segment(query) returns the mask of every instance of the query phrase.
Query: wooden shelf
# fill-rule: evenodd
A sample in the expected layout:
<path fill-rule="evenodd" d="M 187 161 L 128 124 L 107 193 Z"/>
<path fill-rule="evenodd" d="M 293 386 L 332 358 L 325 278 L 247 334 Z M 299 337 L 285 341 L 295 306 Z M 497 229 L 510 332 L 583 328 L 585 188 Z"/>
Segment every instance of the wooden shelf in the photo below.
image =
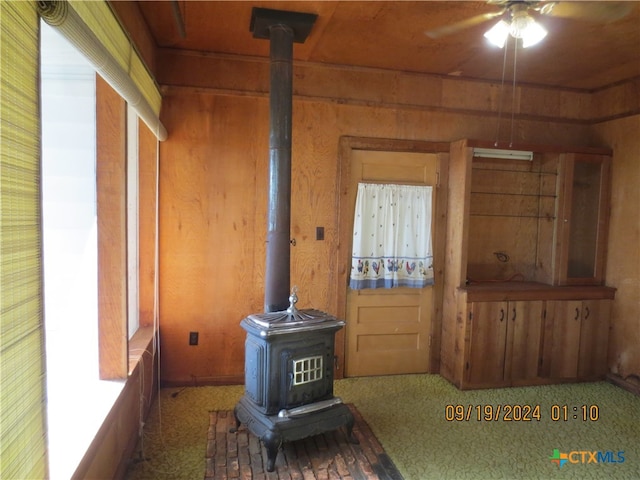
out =
<path fill-rule="evenodd" d="M 467 285 L 458 289 L 462 292 L 466 292 L 467 302 L 490 301 L 531 300 L 566 300 L 589 299 L 614 299 L 616 288 L 604 286 L 556 286 L 534 282 L 527 282 L 513 281 L 511 282 L 480 282 Z"/>
<path fill-rule="evenodd" d="M 513 218 L 522 218 L 543 219 L 554 220 L 556 216 L 540 215 L 522 215 L 510 214 L 512 215 L 506 214 L 488 214 L 472 213 L 469 217 L 490 217 Z"/>
<path fill-rule="evenodd" d="M 554 194 L 545 194 L 533 193 L 529 194 L 525 193 L 512 193 L 506 192 L 484 191 L 471 191 L 471 194 L 480 195 L 484 195 L 507 196 L 516 196 L 527 197 L 542 198 L 540 197 L 547 198 L 555 198 L 558 196 Z"/>
<path fill-rule="evenodd" d="M 539 176 L 542 175 L 558 176 L 558 172 L 552 171 L 527 170 L 523 169 L 501 168 L 494 168 L 496 167 L 488 168 L 484 168 L 477 165 L 474 159 L 474 163 L 472 165 L 472 169 L 475 171 L 489 171 L 493 172 L 497 171 L 504 172 L 509 172 L 521 174 L 527 174 Z"/>
<path fill-rule="evenodd" d="M 609 166 L 611 159 L 608 154 L 561 149 L 520 148 L 535 151 L 532 163 L 498 159 L 473 159 L 473 148 L 482 143 L 462 140 L 451 145 L 449 168 L 449 202 L 447 206 L 447 249 L 441 347 L 441 374 L 461 389 L 497 387 L 602 379 L 607 369 L 607 346 L 611 304 L 617 289 L 604 286 Z M 499 252 L 508 260 L 500 260 Z"/>

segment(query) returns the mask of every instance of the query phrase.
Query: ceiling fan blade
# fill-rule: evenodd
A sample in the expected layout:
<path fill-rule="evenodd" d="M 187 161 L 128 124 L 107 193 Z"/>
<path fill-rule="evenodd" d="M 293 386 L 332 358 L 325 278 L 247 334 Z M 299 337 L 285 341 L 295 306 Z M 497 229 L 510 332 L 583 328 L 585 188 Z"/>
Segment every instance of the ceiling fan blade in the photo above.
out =
<path fill-rule="evenodd" d="M 569 18 L 606 23 L 618 20 L 629 14 L 634 7 L 635 2 L 622 1 L 590 2 L 567 1 L 565 2 L 552 2 L 547 12 L 543 10 L 540 12 L 553 16 L 565 18 Z"/>
<path fill-rule="evenodd" d="M 455 23 L 434 29 L 425 31 L 425 34 L 431 38 L 435 39 L 458 32 L 467 28 L 483 23 L 501 15 L 506 11 L 502 10 L 497 12 L 481 14 Z"/>

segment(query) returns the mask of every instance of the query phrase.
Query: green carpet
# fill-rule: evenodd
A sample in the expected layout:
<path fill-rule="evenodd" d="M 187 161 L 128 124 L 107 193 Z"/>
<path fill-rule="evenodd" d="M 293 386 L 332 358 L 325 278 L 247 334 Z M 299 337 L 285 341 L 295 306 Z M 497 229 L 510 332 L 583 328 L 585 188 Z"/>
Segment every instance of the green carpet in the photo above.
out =
<path fill-rule="evenodd" d="M 437 375 L 404 375 L 398 376 L 353 378 L 335 381 L 335 394 L 347 402 L 355 405 L 406 480 L 453 479 L 640 479 L 640 398 L 606 382 L 484 390 L 461 392 Z M 145 426 L 145 433 L 127 474 L 126 479 L 200 479 L 204 478 L 206 440 L 210 410 L 231 410 L 243 393 L 243 386 L 193 387 L 183 389 L 162 389 Z M 503 414 L 513 405 L 539 406 L 540 421 L 506 421 Z M 582 417 L 581 405 L 597 405 L 597 420 L 573 420 L 573 406 L 578 407 L 577 416 Z M 456 416 L 456 411 L 447 405 L 461 405 L 461 421 L 446 419 L 447 413 Z M 558 460 L 565 454 L 567 460 L 562 467 L 551 461 L 555 451 Z M 492 411 L 485 412 L 498 420 L 485 420 L 484 405 L 491 405 Z M 564 409 L 553 407 L 567 405 L 568 421 L 563 421 Z M 477 421 L 478 405 L 482 420 Z M 519 408 L 512 412 L 519 419 Z M 561 418 L 554 422 L 552 414 Z M 502 411 L 496 416 L 498 405 Z"/>

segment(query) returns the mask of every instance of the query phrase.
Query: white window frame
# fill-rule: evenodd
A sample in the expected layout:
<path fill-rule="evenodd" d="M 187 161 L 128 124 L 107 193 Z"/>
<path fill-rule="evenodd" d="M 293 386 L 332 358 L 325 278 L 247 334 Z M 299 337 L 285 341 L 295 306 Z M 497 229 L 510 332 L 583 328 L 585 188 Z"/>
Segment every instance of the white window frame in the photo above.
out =
<path fill-rule="evenodd" d="M 139 328 L 140 321 L 139 308 L 139 126 L 138 117 L 133 107 L 127 103 L 127 131 L 126 135 L 127 141 L 127 163 L 126 167 L 127 187 L 127 292 L 128 299 L 127 304 L 127 324 L 128 336 L 130 340 Z"/>

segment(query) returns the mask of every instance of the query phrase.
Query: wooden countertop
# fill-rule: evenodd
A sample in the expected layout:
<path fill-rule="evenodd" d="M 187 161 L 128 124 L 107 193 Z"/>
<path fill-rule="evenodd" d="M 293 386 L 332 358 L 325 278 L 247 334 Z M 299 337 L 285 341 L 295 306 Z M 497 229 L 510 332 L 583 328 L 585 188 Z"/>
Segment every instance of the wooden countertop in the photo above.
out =
<path fill-rule="evenodd" d="M 604 286 L 556 286 L 532 282 L 513 281 L 509 282 L 481 282 L 469 284 L 458 289 L 462 292 L 466 292 L 467 302 L 488 301 L 533 300 L 573 300 L 596 299 L 614 299 L 616 288 Z"/>

